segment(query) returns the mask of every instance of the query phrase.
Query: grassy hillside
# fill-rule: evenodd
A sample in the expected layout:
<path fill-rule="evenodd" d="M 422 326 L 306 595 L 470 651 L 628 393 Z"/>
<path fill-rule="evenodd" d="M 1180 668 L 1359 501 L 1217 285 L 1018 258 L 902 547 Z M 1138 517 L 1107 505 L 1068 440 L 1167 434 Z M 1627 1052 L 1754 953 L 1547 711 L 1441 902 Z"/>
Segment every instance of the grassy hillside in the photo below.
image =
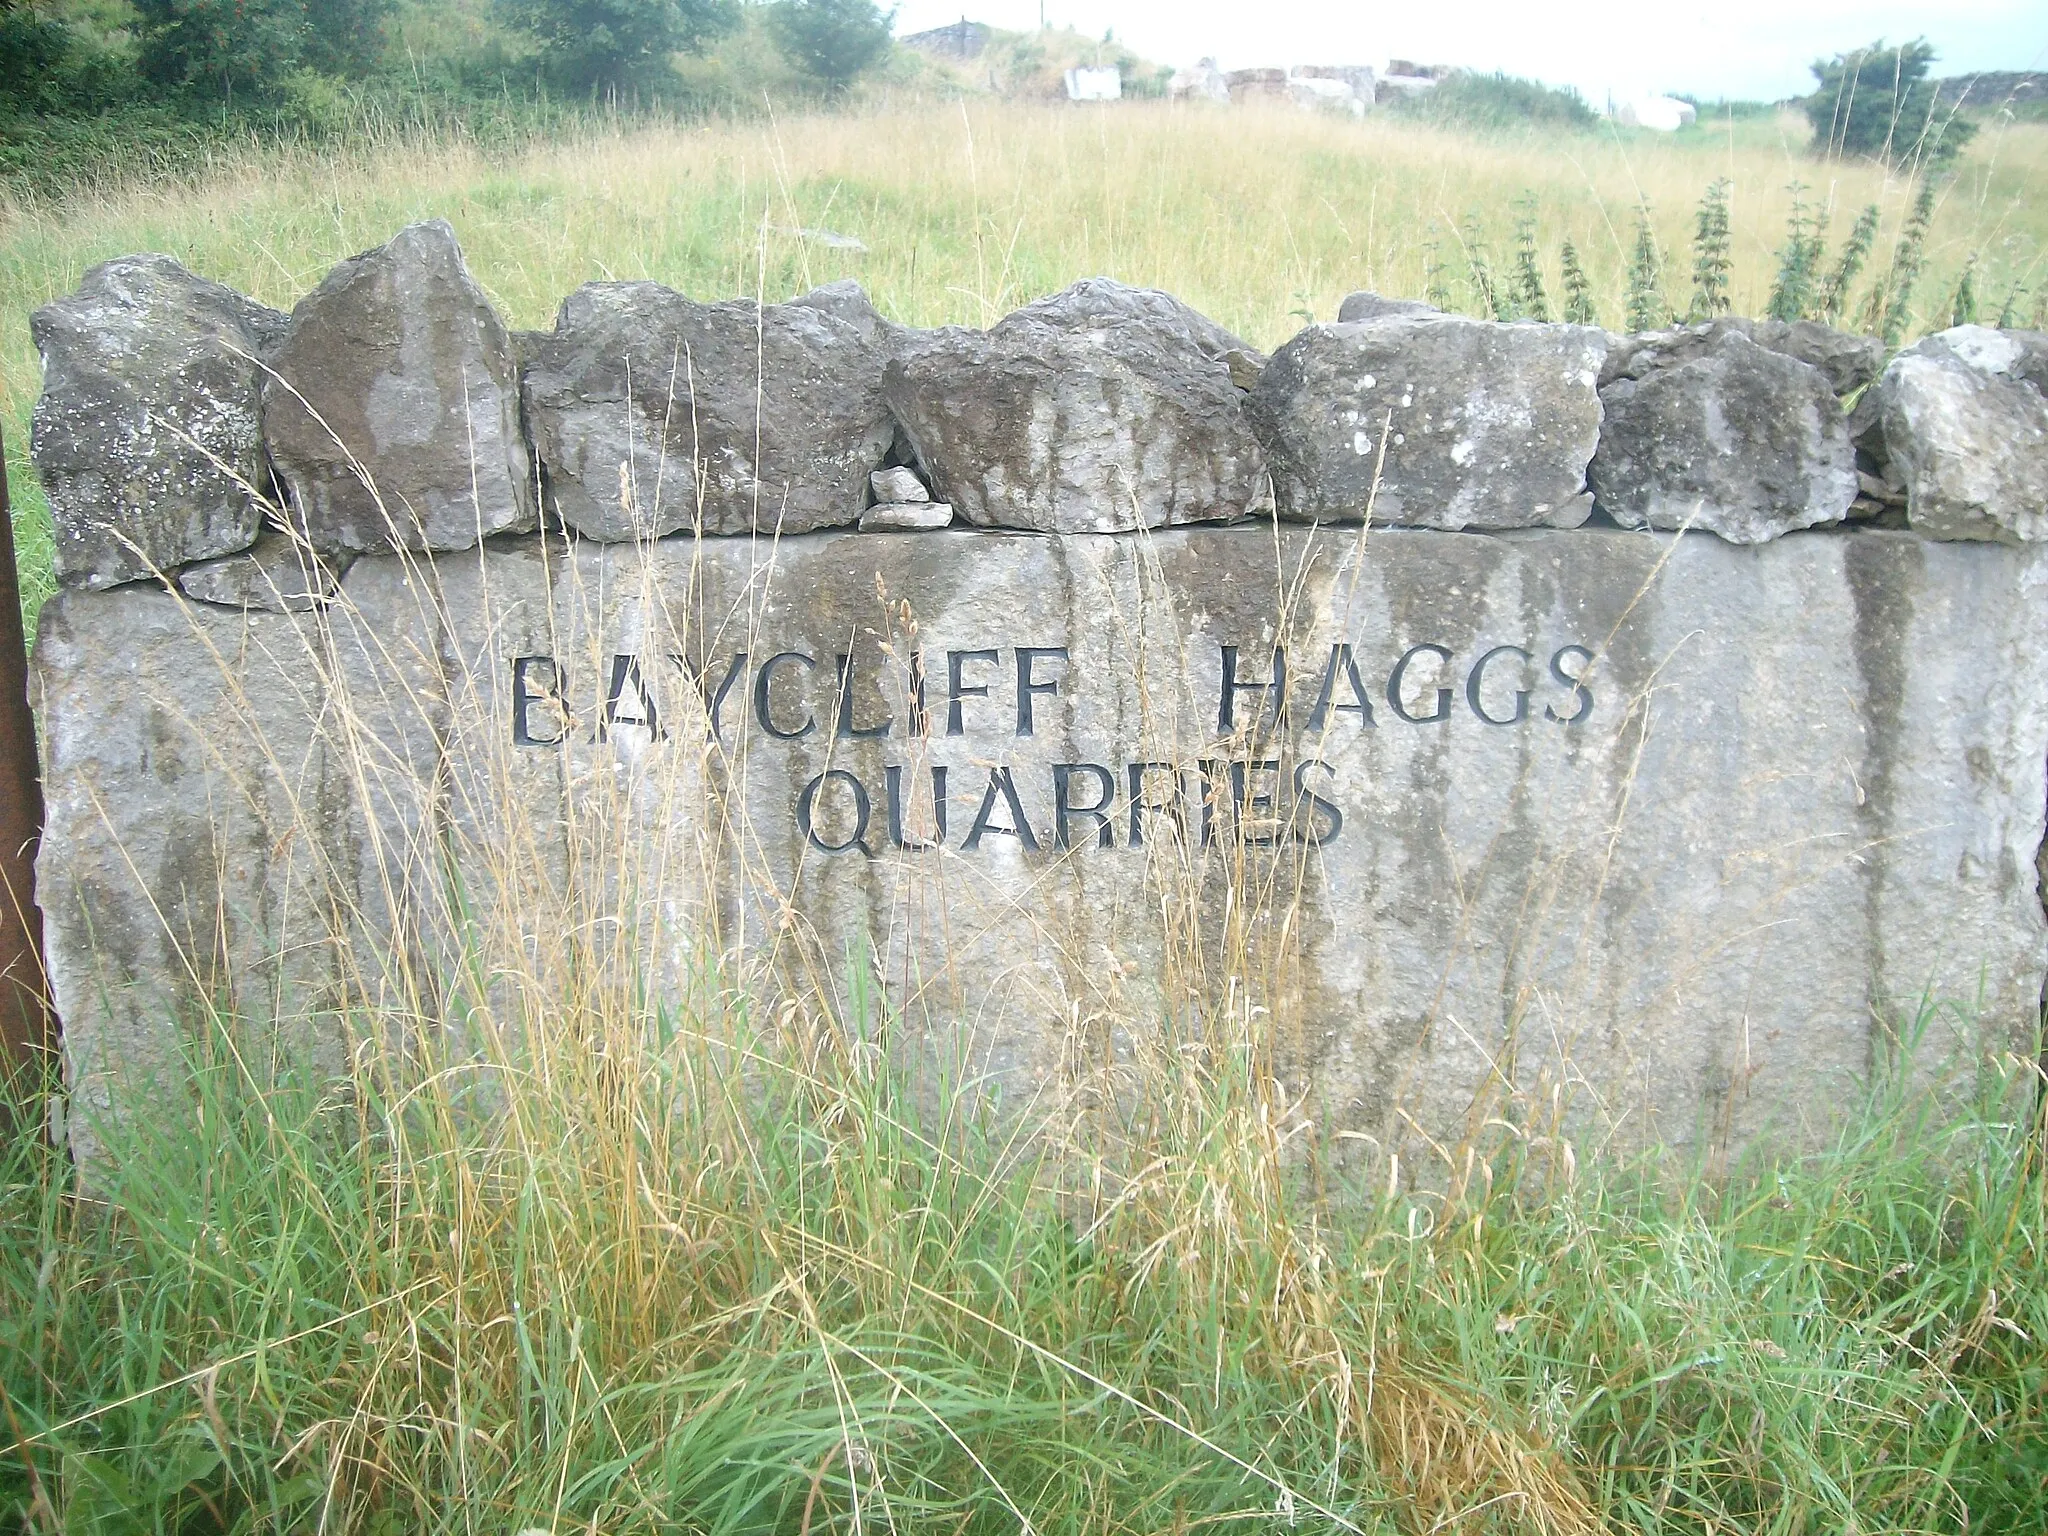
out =
<path fill-rule="evenodd" d="M 545 326 L 562 296 L 592 278 L 654 277 L 701 298 L 759 294 L 775 300 L 840 276 L 861 280 L 885 312 L 910 324 L 988 323 L 1019 303 L 1096 272 L 1171 290 L 1265 348 L 1281 342 L 1309 316 L 1328 319 L 1354 287 L 1422 297 L 1435 259 L 1458 305 L 1473 307 L 1463 245 L 1477 233 L 1497 274 L 1511 265 L 1516 200 L 1526 196 L 1553 304 L 1560 242 L 1569 236 L 1585 261 L 1602 323 L 1620 328 L 1635 206 L 1647 199 L 1665 256 L 1665 292 L 1684 306 L 1694 205 L 1711 180 L 1732 181 L 1733 304 L 1755 314 L 1767 301 L 1796 180 L 1833 206 L 1836 244 L 1862 205 L 1878 203 L 1884 219 L 1870 273 L 1881 276 L 1913 195 L 1911 185 L 1868 164 L 1818 164 L 1804 153 L 1805 125 L 1788 116 L 1704 126 L 1676 136 L 1552 130 L 1483 134 L 1371 117 L 1359 123 L 1289 110 L 1207 109 L 1136 103 L 1105 110 L 923 98 L 854 115 L 799 115 L 693 126 L 595 125 L 563 141 L 491 153 L 471 142 L 386 132 L 382 148 L 227 152 L 192 179 L 80 196 L 64 204 L 0 206 L 0 409 L 30 557 L 40 547 L 39 500 L 25 462 L 26 428 L 39 377 L 25 322 L 31 308 L 74 287 L 89 263 L 123 252 L 158 249 L 272 304 L 287 308 L 335 262 L 425 215 L 452 219 L 481 280 L 516 326 Z M 1908 329 L 1944 326 L 1964 263 L 1990 312 L 2019 284 L 2022 311 L 2033 314 L 2048 278 L 2048 125 L 1992 125 L 1980 135 L 1941 194 Z M 825 228 L 859 238 L 866 251 L 816 243 L 787 231 Z"/>

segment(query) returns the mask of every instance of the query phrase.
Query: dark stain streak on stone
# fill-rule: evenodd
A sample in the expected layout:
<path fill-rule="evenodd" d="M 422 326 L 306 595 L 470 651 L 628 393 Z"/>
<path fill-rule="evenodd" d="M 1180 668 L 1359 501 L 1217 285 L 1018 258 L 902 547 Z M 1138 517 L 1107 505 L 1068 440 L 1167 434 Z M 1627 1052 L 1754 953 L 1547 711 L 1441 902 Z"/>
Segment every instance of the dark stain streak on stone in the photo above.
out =
<path fill-rule="evenodd" d="M 1864 918 L 1869 945 L 1879 964 L 1872 968 L 1869 998 L 1873 1020 L 1883 1024 L 1892 1001 L 1883 995 L 1880 980 L 1885 967 L 1884 878 L 1894 852 L 1886 845 L 1895 832 L 1895 776 L 1904 742 L 1906 682 L 1904 656 L 1913 617 L 1913 590 L 1921 573 L 1922 551 L 1916 540 L 1875 535 L 1841 544 L 1844 572 L 1854 609 L 1853 651 L 1860 679 L 1865 751 L 1858 778 L 1861 794 L 1857 810 L 1866 838 L 1860 861 L 1864 888 Z"/>

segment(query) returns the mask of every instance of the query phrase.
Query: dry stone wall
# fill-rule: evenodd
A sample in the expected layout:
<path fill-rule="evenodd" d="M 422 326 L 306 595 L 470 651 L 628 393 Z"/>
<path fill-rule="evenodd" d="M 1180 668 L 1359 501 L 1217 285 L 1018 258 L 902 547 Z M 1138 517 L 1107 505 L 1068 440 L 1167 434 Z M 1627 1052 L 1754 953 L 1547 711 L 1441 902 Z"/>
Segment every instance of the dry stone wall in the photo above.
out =
<path fill-rule="evenodd" d="M 1629 1141 L 1810 1135 L 1845 1104 L 1929 997 L 1953 1001 L 1927 1050 L 2018 1048 L 2035 1028 L 2048 952 L 2038 877 L 2048 766 L 2048 339 L 1965 326 L 1899 355 L 1817 326 L 1735 321 L 1647 336 L 1470 320 L 1361 294 L 1266 358 L 1170 296 L 1091 279 L 980 332 L 896 327 L 845 283 L 778 305 L 697 302 L 651 283 L 587 285 L 545 334 L 508 333 L 437 223 L 346 263 L 282 318 L 152 256 L 109 263 L 35 321 L 47 368 L 34 446 L 58 526 L 63 588 L 43 613 L 35 675 L 50 822 L 39 869 L 81 1156 L 102 1116 L 156 1105 L 193 1011 L 217 1001 L 316 1066 L 338 1067 L 346 1007 L 452 1034 L 520 1001 L 512 980 L 474 977 L 478 944 L 536 968 L 577 944 L 665 989 L 719 956 L 771 986 L 843 987 L 849 953 L 867 955 L 918 1039 L 1029 1099 L 1140 1053 L 1190 991 L 1251 997 L 1273 1023 L 1274 1066 L 1336 1156 L 1424 1150 L 1505 1101 L 1569 1102 L 1582 1130 Z"/>

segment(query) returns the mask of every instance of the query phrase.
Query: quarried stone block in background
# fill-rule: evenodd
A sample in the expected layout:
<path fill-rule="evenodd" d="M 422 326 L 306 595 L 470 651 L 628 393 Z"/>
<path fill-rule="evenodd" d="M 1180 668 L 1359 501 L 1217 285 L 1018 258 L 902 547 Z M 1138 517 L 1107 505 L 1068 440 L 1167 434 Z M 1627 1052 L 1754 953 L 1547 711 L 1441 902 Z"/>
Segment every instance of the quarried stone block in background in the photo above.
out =
<path fill-rule="evenodd" d="M 1904 482 L 1911 526 L 1932 538 L 2037 542 L 2048 538 L 2048 336 L 1965 325 L 1926 338 L 1892 361 L 1880 382 L 1883 435 L 1893 472 Z"/>
<path fill-rule="evenodd" d="M 469 272 L 449 224 L 436 220 L 407 226 L 384 245 L 341 263 L 295 307 L 263 392 L 263 438 L 304 535 L 317 551 L 461 550 L 493 535 L 536 527 L 531 465 L 521 425 L 518 380 L 510 334 Z"/>
<path fill-rule="evenodd" d="M 1304 521 L 1357 523 L 1370 513 L 1375 524 L 1451 530 L 1578 526 L 1590 512 L 1585 471 L 1598 443 L 1601 415 L 1597 381 L 1607 349 L 1606 333 L 1585 326 L 1491 323 L 1447 314 L 1394 314 L 1359 322 L 1309 326 L 1277 351 L 1249 398 L 1253 417 L 1268 454 L 1281 516 Z"/>
<path fill-rule="evenodd" d="M 76 293 L 36 310 L 29 325 L 44 362 L 43 391 L 35 409 L 32 450 L 52 516 L 57 574 L 67 584 L 98 589 L 244 549 L 256 538 L 267 481 L 259 422 L 261 362 L 286 323 L 282 315 L 190 272 L 168 255 L 120 257 L 92 268 Z"/>
<path fill-rule="evenodd" d="M 934 497 L 954 506 L 968 523 L 1051 532 L 1112 532 L 1239 517 L 1267 504 L 1264 457 L 1251 429 L 1239 380 L 1249 384 L 1257 359 L 1240 341 L 1169 295 L 1094 278 L 1015 312 L 986 332 L 952 328 L 915 335 L 900 346 L 885 374 L 888 401 L 914 447 Z"/>
<path fill-rule="evenodd" d="M 574 531 L 606 542 L 653 538 L 691 527 L 709 533 L 797 533 L 854 523 L 866 504 L 868 474 L 880 466 L 895 434 L 881 391 L 885 325 L 857 290 L 816 293 L 792 304 L 697 303 L 657 283 L 589 283 L 563 302 L 554 331 L 526 337 L 525 393 L 549 506 Z"/>

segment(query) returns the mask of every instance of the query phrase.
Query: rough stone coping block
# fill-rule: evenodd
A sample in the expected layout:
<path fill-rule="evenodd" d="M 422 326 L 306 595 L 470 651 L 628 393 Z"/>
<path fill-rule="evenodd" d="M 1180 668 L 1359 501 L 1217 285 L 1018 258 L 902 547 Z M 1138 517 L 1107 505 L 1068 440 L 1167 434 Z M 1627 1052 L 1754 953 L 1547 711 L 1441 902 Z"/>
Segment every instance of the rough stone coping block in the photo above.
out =
<path fill-rule="evenodd" d="M 1821 368 L 1752 341 L 1748 327 L 1718 325 L 1635 346 L 1626 373 L 1601 387 L 1602 423 L 1599 448 L 1587 472 L 1600 509 L 1625 528 L 1701 528 L 1735 543 L 1761 543 L 1795 530 L 1841 521 L 1859 491 L 1849 422 Z"/>
<path fill-rule="evenodd" d="M 2034 868 L 2048 799 L 2048 583 L 2035 550 L 1873 531 L 1739 548 L 1709 536 L 1538 530 L 1496 537 L 1287 527 L 1059 537 L 970 532 L 561 546 L 531 538 L 414 567 L 398 557 L 360 559 L 319 614 L 229 613 L 146 588 L 63 593 L 45 610 L 35 668 L 49 816 L 39 867 L 80 1155 L 92 1159 L 96 1115 L 178 1112 L 153 1080 L 175 1057 L 177 1018 L 204 991 L 330 1062 L 335 1002 L 435 1010 L 477 934 L 551 985 L 575 935 L 622 934 L 659 992 L 711 949 L 778 977 L 839 988 L 849 947 L 863 947 L 933 1054 L 996 1073 L 1011 1104 L 1057 1102 L 1083 1063 L 1125 1065 L 1156 1036 L 1190 942 L 1240 933 L 1274 1026 L 1274 1064 L 1336 1160 L 1398 1152 L 1412 1172 L 1499 1083 L 1541 1101 L 1565 1081 L 1572 1125 L 1593 1144 L 1812 1137 L 1843 1107 L 1923 997 L 1958 1000 L 1925 1050 L 2030 1039 L 2048 940 Z M 510 1023 L 516 990 L 486 999 Z"/>
<path fill-rule="evenodd" d="M 954 506 L 968 523 L 1062 533 L 1127 531 L 1201 521 L 1227 521 L 1269 505 L 1263 453 L 1245 409 L 1244 392 L 1262 361 L 1238 339 L 1168 294 L 1091 278 L 1018 310 L 985 332 L 955 327 L 914 334 L 895 347 L 884 374 L 884 394 L 936 497 Z"/>
<path fill-rule="evenodd" d="M 837 286 L 789 304 L 699 303 L 655 282 L 589 283 L 563 301 L 554 330 L 525 337 L 524 396 L 551 506 L 571 530 L 602 541 L 630 541 L 697 527 L 710 533 L 805 532 L 854 523 L 865 504 L 870 472 L 880 467 L 896 433 L 881 391 L 887 329 L 859 291 Z"/>
<path fill-rule="evenodd" d="M 1940 539 L 1983 539 L 2028 543 L 2048 540 L 2048 335 L 1963 326 L 1926 338 L 1891 362 L 1878 389 L 1884 441 L 1907 496 L 1909 521 L 1916 530 Z"/>
<path fill-rule="evenodd" d="M 444 220 L 409 225 L 383 245 L 340 263 L 295 307 L 262 390 L 265 446 L 307 540 L 320 553 L 464 549 L 490 536 L 536 527 L 530 452 L 521 422 L 518 380 L 510 335 L 467 267 L 452 229 Z"/>
<path fill-rule="evenodd" d="M 1919 343 L 1883 374 L 1883 343 L 1813 323 L 1720 317 L 1706 325 L 1618 338 L 1586 326 L 1481 321 L 1362 291 L 1345 298 L 1337 325 L 1308 326 L 1269 360 L 1172 295 L 1095 277 L 1023 306 L 987 330 L 916 330 L 886 321 L 854 282 L 833 282 L 783 304 L 699 303 L 651 282 L 591 284 L 565 299 L 554 331 L 512 338 L 465 265 L 451 226 L 435 219 L 337 266 L 286 320 L 156 255 L 116 259 L 33 321 L 47 371 L 34 434 L 66 583 L 100 589 L 240 553 L 256 534 L 270 469 L 314 551 L 454 550 L 537 526 L 539 499 L 574 534 L 623 543 L 682 532 L 794 534 L 861 523 L 866 508 L 933 498 L 973 525 L 1061 533 L 1122 532 L 1257 516 L 1458 530 L 1580 526 L 1595 499 L 1622 526 L 1703 529 L 1740 544 L 1904 504 L 1913 527 L 1934 538 L 2034 541 L 2048 524 L 2048 336 L 1964 326 Z"/>
<path fill-rule="evenodd" d="M 43 362 L 42 390 L 34 414 L 31 453 L 49 501 L 59 580 L 95 589 L 244 550 L 257 534 L 267 480 L 259 423 L 260 358 L 285 326 L 284 316 L 186 270 L 171 255 L 145 254 L 114 259 L 91 268 L 76 293 L 36 310 L 29 327 Z"/>
<path fill-rule="evenodd" d="M 1605 333 L 1591 327 L 1528 324 L 1502 325 L 1449 315 L 1396 313 L 1357 322 L 1310 326 L 1278 350 L 1249 397 L 1249 408 L 1268 453 L 1280 515 L 1312 522 L 1362 522 L 1452 530 L 1578 526 L 1591 511 L 1585 472 L 1599 441 L 1602 410 L 1596 384 L 1609 343 Z"/>

